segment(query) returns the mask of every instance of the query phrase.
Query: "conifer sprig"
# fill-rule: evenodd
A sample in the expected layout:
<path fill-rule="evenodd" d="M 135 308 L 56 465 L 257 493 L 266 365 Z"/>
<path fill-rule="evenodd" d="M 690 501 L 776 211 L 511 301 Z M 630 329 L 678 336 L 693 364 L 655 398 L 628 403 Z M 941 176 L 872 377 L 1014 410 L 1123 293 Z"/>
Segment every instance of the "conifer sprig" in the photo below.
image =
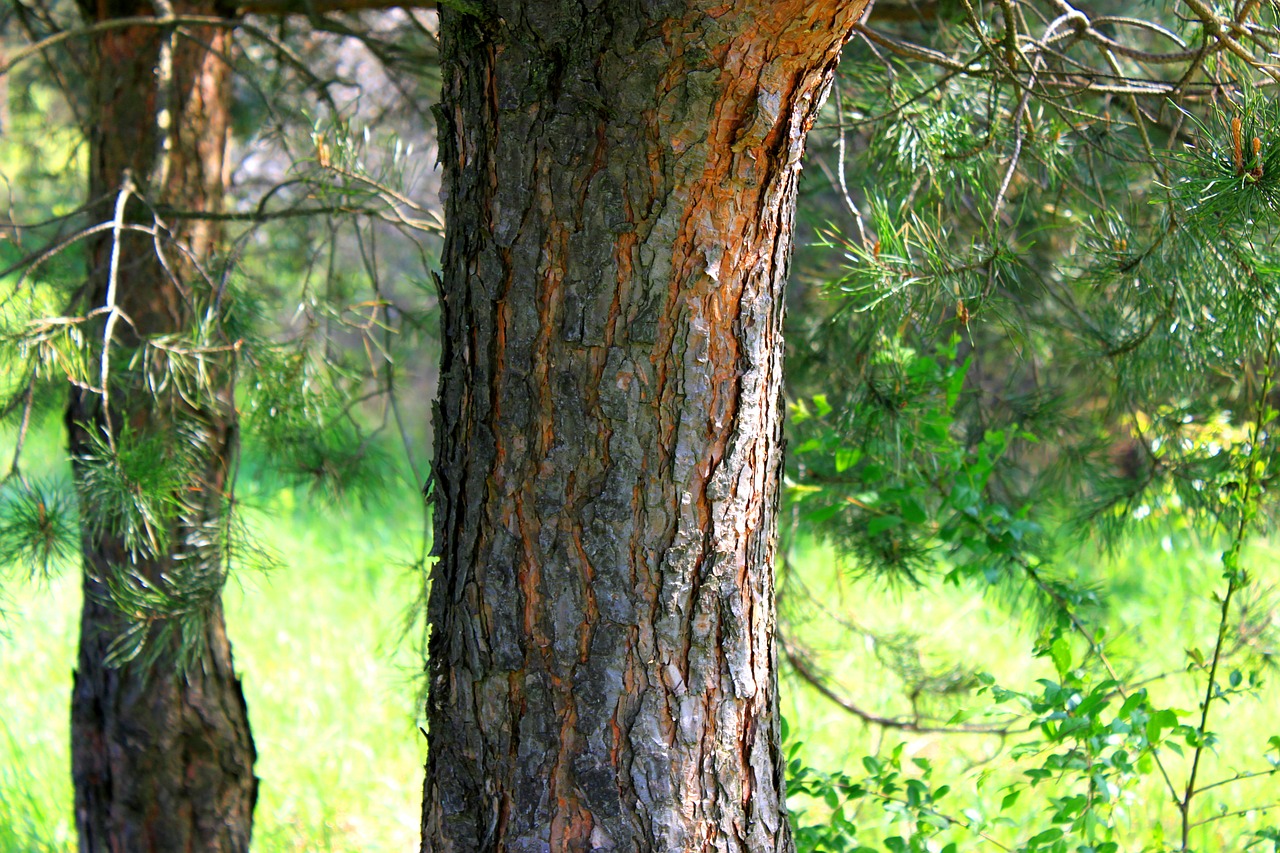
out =
<path fill-rule="evenodd" d="M 73 562 L 78 555 L 79 542 L 77 516 L 73 497 L 66 488 L 51 481 L 27 480 L 12 478 L 0 490 L 0 571 L 20 571 L 32 578 L 48 579 L 56 572 Z"/>

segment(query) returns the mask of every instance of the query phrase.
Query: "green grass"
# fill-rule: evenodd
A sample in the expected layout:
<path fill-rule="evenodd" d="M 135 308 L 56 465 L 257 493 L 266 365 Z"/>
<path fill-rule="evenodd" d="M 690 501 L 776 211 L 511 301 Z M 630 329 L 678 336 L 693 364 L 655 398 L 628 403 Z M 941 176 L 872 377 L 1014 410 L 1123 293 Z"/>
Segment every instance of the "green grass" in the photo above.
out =
<path fill-rule="evenodd" d="M 916 635 L 925 668 L 942 672 L 955 665 L 992 673 L 1000 685 L 1017 690 L 1034 691 L 1036 678 L 1058 680 L 1051 661 L 1031 655 L 1038 630 L 1025 616 L 1025 602 L 1010 603 L 974 586 L 935 585 L 921 590 L 894 590 L 874 581 L 853 579 L 830 549 L 805 544 L 792 555 L 800 577 L 781 585 L 782 628 L 798 638 L 837 690 L 865 710 L 885 716 L 909 717 L 913 711 L 900 679 L 876 658 L 872 642 L 856 631 L 835 627 L 833 616 L 879 636 Z M 1133 546 L 1109 560 L 1090 561 L 1073 569 L 1113 604 L 1100 618 L 1106 627 L 1110 653 L 1122 671 L 1166 675 L 1147 686 L 1157 704 L 1195 712 L 1203 696 L 1205 678 L 1186 675 L 1188 647 L 1211 651 L 1219 606 L 1212 596 L 1222 586 L 1220 553 L 1207 544 L 1165 541 Z M 1056 779 L 1049 780 L 1002 813 L 999 807 L 1008 783 L 1016 781 L 1035 756 L 1016 762 L 1010 753 L 1030 736 L 999 737 L 894 731 L 859 722 L 784 667 L 781 704 L 804 763 L 822 770 L 863 777 L 862 755 L 884 756 L 902 742 L 906 758 L 926 758 L 934 764 L 933 784 L 951 784 L 947 808 L 958 817 L 971 808 L 981 815 L 1009 817 L 1009 824 L 994 835 L 1012 848 L 1045 827 L 1050 798 L 1065 793 Z M 1201 760 L 1200 786 L 1247 770 L 1268 769 L 1267 738 L 1280 733 L 1273 639 L 1280 626 L 1276 608 L 1276 553 L 1259 545 L 1245 559 L 1259 574 L 1251 620 L 1271 633 L 1256 639 L 1252 656 L 1239 655 L 1219 675 L 1222 682 L 1233 668 L 1258 669 L 1265 682 L 1259 695 L 1215 703 L 1209 728 L 1219 736 L 1219 745 Z M 1247 807 L 1259 807 L 1236 820 L 1210 820 L 1192 833 L 1192 848 L 1201 852 L 1245 849 L 1247 833 L 1280 823 L 1280 799 L 1280 774 L 1214 788 L 1193 802 L 1195 821 Z M 1116 816 L 1121 852 L 1174 849 L 1179 838 L 1179 815 L 1163 782 L 1155 771 L 1123 795 Z M 852 817 L 859 828 L 858 842 L 872 846 L 905 828 L 878 804 L 866 799 Z M 990 697 L 961 694 L 920 702 L 923 710 L 945 721 L 959 709 L 985 709 Z M 1179 790 L 1184 786 L 1190 761 L 1167 752 L 1163 762 Z M 796 800 L 809 822 L 823 822 L 831 811 L 825 804 Z M 999 850 L 996 846 L 955 830 L 959 850 Z M 1086 649 L 1083 641 L 1072 644 L 1077 663 Z"/>
<path fill-rule="evenodd" d="M 6 589 L 3 630 L 7 636 L 0 637 L 0 851 L 5 853 L 61 851 L 74 849 L 67 735 L 69 723 L 69 702 L 79 599 L 78 590 L 71 578 L 62 578 L 45 588 L 22 587 Z"/>
<path fill-rule="evenodd" d="M 421 520 L 416 491 L 406 486 L 400 502 L 366 512 L 330 510 L 302 490 L 255 490 L 251 481 L 243 489 L 252 525 L 285 562 L 275 573 L 239 577 L 226 591 L 229 630 L 248 701 L 262 780 L 253 851 L 400 851 L 416 849 L 425 746 L 414 698 L 420 661 L 413 647 L 399 640 L 403 614 L 418 593 L 419 579 L 404 567 L 417 546 Z M 914 636 L 923 667 L 941 673 L 956 664 L 989 672 L 1004 686 L 1027 690 L 1037 678 L 1055 677 L 1051 662 L 1031 656 L 1038 628 L 1021 617 L 1023 608 L 974 587 L 938 585 L 916 592 L 853 579 L 828 548 L 807 545 L 791 554 L 804 588 L 789 580 L 781 588 L 782 622 L 839 690 L 868 711 L 896 717 L 912 713 L 901 679 L 863 635 L 841 628 L 832 616 L 880 635 Z M 0 853 L 42 853 L 74 850 L 67 736 L 68 703 L 79 607 L 78 575 L 71 571 L 48 582 L 7 584 L 0 642 Z M 1218 553 L 1206 545 L 1153 542 L 1107 561 L 1085 562 L 1073 568 L 1114 602 L 1104 618 L 1118 662 L 1150 672 L 1182 672 L 1188 646 L 1210 647 L 1215 623 L 1214 591 L 1220 586 Z M 886 753 L 901 741 L 907 756 L 932 760 L 936 779 L 953 785 L 949 808 L 996 814 L 1004 786 L 1023 770 L 1009 756 L 1020 739 L 892 732 L 858 722 L 782 668 L 782 708 L 807 764 L 861 776 L 861 756 Z M 1200 777 L 1209 782 L 1261 764 L 1266 738 L 1280 732 L 1274 674 L 1261 696 L 1217 705 L 1212 726 L 1222 739 Z M 1119 817 L 1124 851 L 1155 850 L 1173 839 L 1177 814 L 1155 777 L 1128 793 Z M 1216 789 L 1195 805 L 1201 819 L 1225 808 L 1280 801 L 1280 776 Z M 1244 849 L 1243 832 L 1267 825 L 1268 813 L 1257 812 L 1240 820 L 1208 822 L 1194 837 L 1199 852 Z M 1053 784 L 1019 800 L 1001 837 L 1016 842 L 1041 825 Z M 1158 701 L 1194 710 L 1201 691 L 1176 674 L 1150 686 Z M 856 814 L 865 844 L 902 830 L 878 806 L 864 804 Z M 945 719 L 959 708 L 982 708 L 987 699 L 963 693 L 921 702 L 920 709 Z M 1259 547 L 1247 558 L 1262 582 L 1276 584 L 1275 553 Z M 56 458 L 58 438 L 55 431 L 33 453 Z M 1263 599 L 1256 618 L 1280 628 L 1269 601 Z M 960 851 L 998 849 L 958 834 Z M 797 801 L 810 821 L 823 819 L 824 806 Z M 1185 762 L 1169 758 L 1173 778 L 1185 778 Z"/>
<path fill-rule="evenodd" d="M 404 851 L 417 846 L 425 743 L 419 729 L 415 693 L 422 664 L 412 642 L 401 642 L 405 613 L 418 594 L 421 578 L 406 567 L 421 534 L 420 497 L 408 488 L 405 512 L 329 515 L 289 507 L 292 491 L 276 495 L 277 510 L 258 525 L 290 566 L 228 592 L 228 622 L 254 728 L 262 780 L 255 832 L 255 851 Z"/>
<path fill-rule="evenodd" d="M 405 487 L 404 509 L 345 513 L 314 506 L 305 492 L 275 491 L 248 514 L 263 541 L 280 555 L 285 566 L 268 574 L 233 579 L 226 593 L 227 621 L 259 755 L 256 771 L 261 780 L 254 833 L 253 851 L 403 851 L 417 848 L 425 742 L 418 728 L 414 678 L 422 665 L 411 643 L 399 642 L 404 613 L 418 592 L 419 578 L 405 567 L 421 532 L 421 509 L 415 490 Z M 4 635 L 0 641 L 0 852 L 20 853 L 73 850 L 75 845 L 67 736 L 68 708 L 80 596 L 75 571 L 46 584 L 10 584 L 6 591 Z"/>

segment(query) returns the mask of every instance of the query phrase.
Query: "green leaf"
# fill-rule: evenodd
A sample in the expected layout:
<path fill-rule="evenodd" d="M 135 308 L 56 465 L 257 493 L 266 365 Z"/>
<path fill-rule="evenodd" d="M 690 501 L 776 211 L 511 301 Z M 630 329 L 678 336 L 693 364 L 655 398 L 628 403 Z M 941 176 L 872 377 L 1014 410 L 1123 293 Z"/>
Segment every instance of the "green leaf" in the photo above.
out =
<path fill-rule="evenodd" d="M 1028 842 L 1029 845 L 1037 846 L 1054 842 L 1063 837 L 1063 829 L 1054 827 L 1043 831 L 1032 837 Z"/>
<path fill-rule="evenodd" d="M 1060 678 L 1065 678 L 1071 668 L 1072 659 L 1069 642 L 1066 637 L 1061 636 L 1054 640 L 1050 647 L 1050 655 L 1058 674 Z"/>
<path fill-rule="evenodd" d="M 834 458 L 835 465 L 837 473 L 842 473 L 855 465 L 861 459 L 862 451 L 857 448 L 852 448 L 840 447 L 835 451 Z"/>
<path fill-rule="evenodd" d="M 904 521 L 901 517 L 894 515 L 880 515 L 872 518 L 868 523 L 868 534 L 874 536 L 886 531 L 900 526 Z"/>
<path fill-rule="evenodd" d="M 811 453 L 815 451 L 822 450 L 824 445 L 821 439 L 817 438 L 812 438 L 805 441 L 795 448 L 794 453 L 799 454 L 804 454 Z"/>
<path fill-rule="evenodd" d="M 948 427 L 946 425 L 931 421 L 927 421 L 920 426 L 920 434 L 926 439 L 932 442 L 940 444 L 945 443 L 949 437 Z"/>
<path fill-rule="evenodd" d="M 1154 743 L 1160 740 L 1162 730 L 1175 728 L 1178 724 L 1178 717 L 1172 710 L 1162 709 L 1154 713 L 1147 722 L 1145 730 L 1148 741 Z"/>
<path fill-rule="evenodd" d="M 1129 719 L 1133 711 L 1139 707 L 1146 700 L 1146 691 L 1143 689 L 1136 691 L 1128 696 L 1118 712 L 1118 717 L 1125 720 Z"/>
<path fill-rule="evenodd" d="M 831 505 L 820 507 L 802 513 L 802 518 L 809 522 L 817 524 L 827 521 L 839 514 L 845 508 L 839 504 Z"/>
<path fill-rule="evenodd" d="M 926 523 L 928 517 L 926 512 L 919 502 L 913 498 L 909 497 L 903 500 L 900 505 L 900 510 L 904 519 L 912 524 L 919 525 Z"/>
<path fill-rule="evenodd" d="M 78 557 L 80 544 L 74 496 L 54 483 L 28 482 L 12 480 L 7 488 L 0 490 L 0 575 L 11 566 L 19 567 L 32 577 L 49 578 L 55 571 L 71 564 Z"/>

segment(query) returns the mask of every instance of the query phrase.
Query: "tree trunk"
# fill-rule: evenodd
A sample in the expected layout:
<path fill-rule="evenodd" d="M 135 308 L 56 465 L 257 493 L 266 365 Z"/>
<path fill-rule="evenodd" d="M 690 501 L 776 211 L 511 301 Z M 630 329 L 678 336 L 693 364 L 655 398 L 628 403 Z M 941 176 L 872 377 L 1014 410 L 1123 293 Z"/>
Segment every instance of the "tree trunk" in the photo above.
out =
<path fill-rule="evenodd" d="M 179 851 L 247 851 L 256 796 L 255 751 L 223 621 L 220 592 L 225 570 L 225 515 L 236 436 L 230 347 L 211 347 L 185 356 L 202 362 L 205 378 L 197 390 L 172 381 L 149 390 L 145 382 L 166 374 L 165 353 L 152 347 L 141 361 L 142 348 L 162 335 L 189 333 L 196 323 L 219 313 L 213 285 L 202 273 L 221 240 L 217 223 L 195 219 L 167 220 L 162 212 L 157 237 L 125 231 L 117 242 L 110 230 L 89 241 L 89 277 L 81 305 L 100 311 L 88 334 L 93 341 L 111 334 L 110 397 L 95 389 L 74 389 L 67 416 L 83 517 L 84 597 L 78 666 L 72 700 L 72 766 L 80 850 L 107 853 L 175 853 Z M 94 37 L 89 192 L 96 222 L 113 222 L 123 186 L 137 187 L 123 208 L 123 222 L 156 225 L 155 206 L 216 213 L 222 206 L 230 88 L 225 56 L 229 29 L 188 27 L 176 36 L 155 26 L 106 29 Z M 139 547 L 97 509 L 85 458 L 109 431 L 116 442 L 164 435 L 185 473 L 159 547 Z M 180 667 L 179 640 L 161 618 L 149 627 L 145 654 L 119 667 L 107 659 L 135 621 L 124 617 L 108 593 L 107 581 L 127 572 L 162 590 L 178 591 L 178 579 L 200 576 L 207 589 L 193 601 L 195 632 L 180 643 L 199 652 L 193 663 Z M 90 23 L 157 12 L 140 0 L 85 1 L 82 10 Z M 201 1 L 176 7 L 176 14 L 214 15 L 216 3 Z M 121 315 L 114 324 L 108 317 L 112 294 Z M 161 57 L 164 44 L 171 45 L 171 68 Z"/>
<path fill-rule="evenodd" d="M 865 5 L 861 0 L 653 0 L 492 0 L 479 16 L 443 9 L 444 103 L 438 115 L 448 200 L 442 300 L 444 341 L 435 469 L 437 562 L 430 591 L 429 746 L 423 817 L 423 851 L 706 850 L 763 852 L 790 849 L 776 696 L 772 567 L 781 451 L 782 290 L 791 246 L 797 176 L 804 140 L 832 79 L 840 47 Z"/>

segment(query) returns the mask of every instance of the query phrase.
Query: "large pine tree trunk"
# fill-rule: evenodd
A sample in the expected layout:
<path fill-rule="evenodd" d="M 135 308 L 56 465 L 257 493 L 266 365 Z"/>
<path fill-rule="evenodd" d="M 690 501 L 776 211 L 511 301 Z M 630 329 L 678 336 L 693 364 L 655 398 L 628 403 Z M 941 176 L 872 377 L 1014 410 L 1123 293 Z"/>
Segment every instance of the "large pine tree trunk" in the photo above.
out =
<path fill-rule="evenodd" d="M 448 198 L 442 301 L 444 342 L 435 470 L 437 562 L 430 591 L 429 748 L 423 819 L 423 851 L 710 850 L 763 852 L 790 849 L 776 697 L 772 566 L 781 446 L 782 291 L 791 245 L 797 176 L 803 143 L 834 73 L 840 47 L 864 5 L 863 0 L 596 0 L 492 0 L 481 17 L 443 10 L 445 80 L 440 132 Z"/>
<path fill-rule="evenodd" d="M 84 524 L 84 598 L 78 667 L 72 701 L 72 764 L 80 850 L 95 853 L 175 853 L 179 851 L 247 851 L 257 784 L 253 771 L 255 756 L 243 695 L 234 671 L 217 592 L 200 600 L 203 627 L 199 658 L 184 670 L 178 666 L 177 643 L 153 624 L 144 656 L 117 668 L 107 658 L 129 623 L 111 602 L 104 581 L 126 571 L 163 587 L 168 577 L 201 575 L 216 586 L 223 568 L 221 530 L 236 436 L 229 351 L 202 353 L 207 385 L 198 394 L 171 381 L 147 391 L 144 379 L 163 374 L 162 357 L 153 349 L 145 365 L 132 360 L 142 345 L 156 336 L 187 331 L 214 300 L 199 268 L 211 262 L 221 236 L 217 223 L 198 219 L 164 219 L 160 237 L 124 232 L 115 264 L 115 306 L 123 313 L 114 326 L 109 403 L 95 389 L 74 390 L 67 417 L 85 519 L 96 517 L 83 459 L 109 426 L 117 441 L 155 435 L 186 444 L 185 480 L 175 496 L 181 507 L 167 523 L 168 543 L 157 551 L 131 546 L 113 524 Z M 170 33 L 152 26 L 105 30 L 94 37 L 89 191 L 96 222 L 112 222 L 122 187 L 137 187 L 124 209 L 124 221 L 152 226 L 156 204 L 190 212 L 221 211 L 230 88 L 226 60 L 229 29 L 189 26 L 172 41 L 172 71 L 159 58 Z M 91 241 L 85 308 L 109 306 L 114 237 L 109 230 Z M 83 8 L 89 22 L 156 13 L 149 3 L 130 0 L 85 1 Z M 177 14 L 214 15 L 216 3 L 177 3 Z M 101 342 L 108 321 L 101 311 L 88 332 Z"/>

